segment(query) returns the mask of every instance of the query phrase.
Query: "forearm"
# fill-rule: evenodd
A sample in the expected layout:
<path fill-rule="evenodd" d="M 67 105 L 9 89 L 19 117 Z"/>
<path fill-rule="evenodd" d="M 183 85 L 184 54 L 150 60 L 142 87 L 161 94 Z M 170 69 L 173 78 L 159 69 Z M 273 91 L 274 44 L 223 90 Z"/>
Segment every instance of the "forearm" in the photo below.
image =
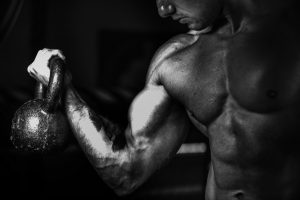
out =
<path fill-rule="evenodd" d="M 122 194 L 130 192 L 134 187 L 135 181 L 130 170 L 133 168 L 133 164 L 123 131 L 118 127 L 103 117 L 95 114 L 79 96 L 71 85 L 66 91 L 65 95 L 65 107 L 67 116 L 73 132 L 79 143 L 82 149 L 97 172 L 108 185 L 118 193 Z"/>
<path fill-rule="evenodd" d="M 147 180 L 146 179 L 170 159 L 176 152 L 182 143 L 189 128 L 189 124 L 184 110 L 177 103 L 172 101 L 162 86 L 147 87 L 135 97 L 129 110 L 129 124 L 127 128 L 124 132 L 107 120 L 101 116 L 96 115 L 79 96 L 72 87 L 68 87 L 65 99 L 66 103 L 66 112 L 73 131 L 77 139 L 83 150 L 98 173 L 108 185 L 112 187 L 117 194 L 125 194 L 131 192 Z"/>

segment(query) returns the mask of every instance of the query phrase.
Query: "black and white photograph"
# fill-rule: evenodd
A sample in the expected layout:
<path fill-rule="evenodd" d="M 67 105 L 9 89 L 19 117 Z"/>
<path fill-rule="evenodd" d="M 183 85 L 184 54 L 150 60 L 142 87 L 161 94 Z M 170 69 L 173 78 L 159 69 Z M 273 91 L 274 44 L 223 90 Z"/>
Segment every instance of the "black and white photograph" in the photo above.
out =
<path fill-rule="evenodd" d="M 300 200 L 300 0 L 73 0 L 0 0 L 0 199 L 87 199 L 118 200 Z"/>

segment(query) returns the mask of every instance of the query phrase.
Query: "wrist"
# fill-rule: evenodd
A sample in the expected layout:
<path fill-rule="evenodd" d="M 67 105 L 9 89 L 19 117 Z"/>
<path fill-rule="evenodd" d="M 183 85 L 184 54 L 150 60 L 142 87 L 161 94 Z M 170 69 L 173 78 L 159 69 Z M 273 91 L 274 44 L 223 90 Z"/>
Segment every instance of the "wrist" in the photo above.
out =
<path fill-rule="evenodd" d="M 85 103 L 78 94 L 76 90 L 71 82 L 69 82 L 64 89 L 64 103 L 66 107 L 66 108 L 71 107 L 75 107 L 80 105 L 85 104 Z"/>

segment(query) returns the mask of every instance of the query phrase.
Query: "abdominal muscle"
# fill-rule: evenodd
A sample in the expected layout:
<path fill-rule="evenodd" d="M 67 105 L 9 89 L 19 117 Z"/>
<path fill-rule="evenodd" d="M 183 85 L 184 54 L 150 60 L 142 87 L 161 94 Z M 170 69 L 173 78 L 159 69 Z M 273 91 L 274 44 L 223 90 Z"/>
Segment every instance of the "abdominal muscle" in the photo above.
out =
<path fill-rule="evenodd" d="M 254 132 L 243 130 L 242 125 L 234 125 L 234 120 L 227 120 L 221 114 L 219 123 L 217 120 L 211 124 L 208 134 L 210 142 L 211 154 L 211 163 L 207 181 L 206 196 L 206 200 L 267 200 L 272 199 L 277 200 L 286 200 L 297 199 L 300 183 L 300 160 L 297 149 L 297 145 L 293 148 L 290 143 L 284 140 L 289 131 L 288 129 L 280 138 L 273 137 L 276 133 L 275 129 L 279 129 L 274 125 L 270 130 L 262 129 L 265 131 L 254 130 L 259 124 L 246 120 L 248 126 L 249 124 Z M 285 126 L 283 120 L 280 125 Z M 298 141 L 293 141 L 296 145 Z M 239 120 L 243 121 L 241 116 Z M 273 123 L 280 123 L 275 121 Z M 213 125 L 215 122 L 217 125 Z"/>
<path fill-rule="evenodd" d="M 205 198 L 207 200 L 236 200 L 253 199 L 251 198 L 245 198 L 243 190 L 236 189 L 234 190 L 228 190 L 220 189 L 217 185 L 215 179 L 215 174 L 212 163 L 210 166 L 207 180 Z"/>
<path fill-rule="evenodd" d="M 224 183 L 222 187 L 218 182 L 218 178 L 215 170 L 217 170 L 219 174 L 227 172 L 221 171 L 212 165 L 215 164 L 210 164 L 209 172 L 207 180 L 206 189 L 205 199 L 208 200 L 271 200 L 295 200 L 300 198 L 299 191 L 300 182 L 299 181 L 300 174 L 299 173 L 299 161 L 295 164 L 295 160 L 291 159 L 283 166 L 284 167 L 276 172 L 272 172 L 265 170 L 261 171 L 253 168 L 251 173 L 259 175 L 254 178 L 245 174 L 249 173 L 247 172 L 240 171 L 230 176 L 227 181 L 229 186 L 231 181 L 235 181 L 234 187 L 224 187 Z M 232 166 L 232 170 L 236 170 L 236 167 Z"/>
<path fill-rule="evenodd" d="M 294 113 L 289 109 L 285 109 L 279 112 L 268 114 L 258 114 L 244 110 L 233 102 L 228 100 L 224 107 L 223 112 L 212 122 L 208 126 L 208 134 L 210 146 L 211 157 L 211 161 L 206 188 L 206 200 L 287 200 L 299 199 L 300 176 L 299 135 L 298 137 L 299 124 Z"/>

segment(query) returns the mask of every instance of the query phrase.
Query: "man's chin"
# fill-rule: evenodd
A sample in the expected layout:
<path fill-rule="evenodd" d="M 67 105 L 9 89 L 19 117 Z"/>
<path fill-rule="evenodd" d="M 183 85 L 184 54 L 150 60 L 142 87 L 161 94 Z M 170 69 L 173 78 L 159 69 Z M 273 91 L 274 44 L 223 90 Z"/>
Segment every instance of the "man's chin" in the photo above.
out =
<path fill-rule="evenodd" d="M 210 32 L 212 28 L 211 26 L 201 26 L 200 24 L 196 24 L 190 23 L 192 24 L 188 24 L 188 29 L 189 27 L 190 31 L 194 32 L 205 33 Z"/>
<path fill-rule="evenodd" d="M 191 23 L 187 24 L 187 25 L 190 30 L 195 30 L 196 31 L 201 30 L 201 26 L 197 24 L 193 23 Z"/>

